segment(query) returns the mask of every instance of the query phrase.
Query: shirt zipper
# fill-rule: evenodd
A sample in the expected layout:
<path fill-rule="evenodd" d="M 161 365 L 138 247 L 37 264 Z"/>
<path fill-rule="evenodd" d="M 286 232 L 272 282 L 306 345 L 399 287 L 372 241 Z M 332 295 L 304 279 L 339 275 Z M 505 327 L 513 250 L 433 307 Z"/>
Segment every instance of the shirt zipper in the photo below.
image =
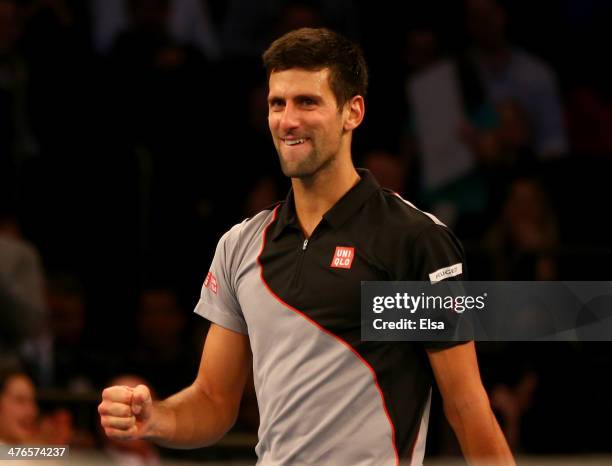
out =
<path fill-rule="evenodd" d="M 302 232 L 302 236 L 304 239 L 302 243 L 301 250 L 298 257 L 295 273 L 293 279 L 293 286 L 296 287 L 299 285 L 299 279 L 300 279 L 303 266 L 304 258 L 309 244 L 315 235 L 319 233 L 321 223 L 319 223 L 312 232 L 309 238 L 305 238 Z"/>
<path fill-rule="evenodd" d="M 309 241 L 307 237 L 302 244 L 301 250 L 298 255 L 298 259 L 296 263 L 296 267 L 293 280 L 293 286 L 296 287 L 299 285 L 299 280 L 301 276 L 301 272 L 303 267 L 304 256 L 305 256 Z"/>

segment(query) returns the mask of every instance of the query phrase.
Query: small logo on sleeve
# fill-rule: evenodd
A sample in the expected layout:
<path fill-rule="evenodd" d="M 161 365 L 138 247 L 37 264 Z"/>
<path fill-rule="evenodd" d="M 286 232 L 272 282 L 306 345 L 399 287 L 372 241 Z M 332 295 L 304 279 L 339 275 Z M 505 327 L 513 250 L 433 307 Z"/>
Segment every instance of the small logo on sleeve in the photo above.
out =
<path fill-rule="evenodd" d="M 443 268 L 429 274 L 429 277 L 432 284 L 434 284 L 445 279 L 459 275 L 463 273 L 462 268 L 462 263 L 458 263 L 444 268 Z"/>
<path fill-rule="evenodd" d="M 335 268 L 350 269 L 352 265 L 352 263 L 354 256 L 354 247 L 347 247 L 337 246 L 333 257 L 330 266 Z"/>
<path fill-rule="evenodd" d="M 210 290 L 217 295 L 218 289 L 217 281 L 214 275 L 209 271 L 204 282 L 204 287 L 206 288 L 210 288 Z"/>

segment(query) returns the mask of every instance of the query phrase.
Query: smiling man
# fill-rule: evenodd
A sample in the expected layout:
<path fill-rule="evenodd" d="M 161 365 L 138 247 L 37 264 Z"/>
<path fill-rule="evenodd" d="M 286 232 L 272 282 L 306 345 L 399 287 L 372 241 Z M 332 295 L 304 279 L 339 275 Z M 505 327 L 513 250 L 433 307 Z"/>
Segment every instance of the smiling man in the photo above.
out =
<path fill-rule="evenodd" d="M 343 138 L 345 113 L 354 112 L 352 124 L 356 126 L 361 120 L 364 111 L 363 100 L 354 103 L 357 107 L 339 111 L 335 97 L 329 85 L 330 79 L 330 68 L 313 71 L 301 69 L 291 69 L 274 72 L 269 79 L 269 123 L 274 143 L 280 158 L 281 168 L 286 176 L 297 179 L 304 179 L 326 170 L 328 164 L 334 163 L 341 152 L 350 151 L 350 142 Z"/>
<path fill-rule="evenodd" d="M 197 378 L 191 386 L 163 402 L 152 402 L 147 386 L 106 388 L 99 410 L 107 434 L 117 438 L 149 438 L 165 446 L 196 447 L 215 443 L 234 423 L 246 378 L 252 369 L 261 418 L 257 451 L 260 465 L 324 464 L 337 465 L 422 465 L 432 388 L 436 382 L 443 397 L 445 412 L 470 463 L 515 464 L 494 416 L 480 379 L 473 343 L 423 344 L 367 342 L 360 340 L 360 283 L 369 280 L 427 280 L 443 271 L 445 279 L 463 278 L 463 252 L 458 240 L 442 223 L 391 192 L 381 188 L 368 171 L 355 169 L 351 156 L 352 133 L 364 119 L 367 70 L 360 48 L 328 29 L 301 29 L 287 34 L 273 43 L 263 57 L 269 80 L 269 126 L 284 174 L 291 178 L 292 188 L 286 200 L 233 227 L 220 240 L 195 311 L 212 322 Z"/>

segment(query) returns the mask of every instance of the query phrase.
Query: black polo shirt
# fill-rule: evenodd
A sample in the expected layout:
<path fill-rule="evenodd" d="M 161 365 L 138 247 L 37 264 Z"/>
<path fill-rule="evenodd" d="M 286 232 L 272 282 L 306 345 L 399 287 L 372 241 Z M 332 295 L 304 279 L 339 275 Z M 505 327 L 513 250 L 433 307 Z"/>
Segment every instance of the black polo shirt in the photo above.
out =
<path fill-rule="evenodd" d="M 364 342 L 360 340 L 360 287 L 362 281 L 462 279 L 465 265 L 461 245 L 452 233 L 434 217 L 419 210 L 396 194 L 381 188 L 369 172 L 359 169 L 361 180 L 327 212 L 308 240 L 298 225 L 291 191 L 285 201 L 232 228 L 220 241 L 196 311 L 213 322 L 236 331 L 248 334 L 253 352 L 254 375 L 261 419 L 257 452 L 261 464 L 396 464 L 400 459 L 422 464 L 431 395 L 432 375 L 423 344 L 404 342 Z"/>

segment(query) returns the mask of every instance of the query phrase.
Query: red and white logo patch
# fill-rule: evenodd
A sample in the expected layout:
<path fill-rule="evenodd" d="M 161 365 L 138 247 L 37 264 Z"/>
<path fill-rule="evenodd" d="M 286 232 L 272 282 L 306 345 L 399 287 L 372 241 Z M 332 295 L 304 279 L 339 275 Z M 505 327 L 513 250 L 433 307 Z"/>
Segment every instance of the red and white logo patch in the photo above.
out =
<path fill-rule="evenodd" d="M 351 269 L 353 259 L 355 254 L 354 251 L 354 247 L 347 247 L 337 246 L 330 266 L 336 268 Z"/>
<path fill-rule="evenodd" d="M 217 280 L 216 279 L 214 275 L 209 271 L 204 282 L 204 287 L 206 288 L 210 288 L 213 293 L 217 294 L 218 290 Z"/>

